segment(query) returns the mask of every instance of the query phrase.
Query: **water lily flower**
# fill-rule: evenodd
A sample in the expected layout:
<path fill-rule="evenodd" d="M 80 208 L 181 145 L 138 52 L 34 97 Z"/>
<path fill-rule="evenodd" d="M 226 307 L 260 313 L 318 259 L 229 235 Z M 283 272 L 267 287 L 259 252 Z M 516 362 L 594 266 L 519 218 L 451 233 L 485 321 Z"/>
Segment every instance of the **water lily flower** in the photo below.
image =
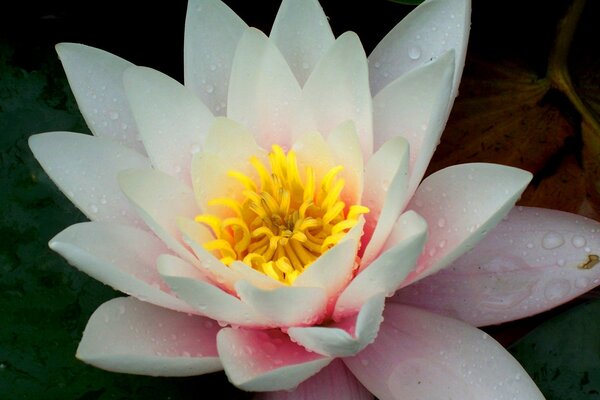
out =
<path fill-rule="evenodd" d="M 108 52 L 78 44 L 63 43 L 56 47 L 82 113 L 94 136 L 56 131 L 33 136 L 29 145 L 47 174 L 91 221 L 70 226 L 50 241 L 50 247 L 87 274 L 129 295 L 106 302 L 91 315 L 76 355 L 85 362 L 111 371 L 164 376 L 187 376 L 224 370 L 232 384 L 270 399 L 356 399 L 381 398 L 541 399 L 542 395 L 523 369 L 498 343 L 471 325 L 486 325 L 526 316 L 567 300 L 599 283 L 593 253 L 600 243 L 595 222 L 552 211 L 529 209 L 508 213 L 532 177 L 528 172 L 505 166 L 478 163 L 452 166 L 422 179 L 455 99 L 464 63 L 470 16 L 469 0 L 427 0 L 399 23 L 367 58 L 358 37 L 350 31 L 335 38 L 317 0 L 283 0 L 269 37 L 250 27 L 219 0 L 189 0 L 185 34 L 185 86 L 155 70 L 136 66 Z"/>

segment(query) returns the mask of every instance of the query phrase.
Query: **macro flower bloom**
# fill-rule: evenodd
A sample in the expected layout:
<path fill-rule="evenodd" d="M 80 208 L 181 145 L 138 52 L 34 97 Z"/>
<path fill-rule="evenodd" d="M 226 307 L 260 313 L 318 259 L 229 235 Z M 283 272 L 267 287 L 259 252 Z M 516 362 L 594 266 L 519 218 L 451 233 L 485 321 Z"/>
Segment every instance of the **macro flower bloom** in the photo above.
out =
<path fill-rule="evenodd" d="M 62 191 L 92 221 L 70 226 L 51 240 L 50 247 L 82 271 L 129 295 L 103 303 L 90 318 L 78 350 L 80 360 L 111 371 L 166 376 L 198 375 L 223 369 L 232 383 L 245 390 L 264 392 L 262 398 L 381 398 L 542 399 L 542 395 L 516 361 L 500 345 L 475 328 L 450 316 L 480 326 L 522 317 L 555 306 L 598 284 L 594 253 L 599 241 L 596 222 L 562 213 L 532 209 L 514 210 L 503 220 L 532 177 L 528 172 L 505 166 L 477 163 L 449 167 L 422 180 L 455 98 L 465 58 L 470 12 L 469 0 L 428 0 L 398 24 L 367 58 L 358 37 L 350 31 L 335 38 L 320 5 L 314 0 L 283 0 L 269 37 L 247 25 L 218 0 L 189 0 L 185 36 L 185 86 L 150 68 L 139 67 L 104 51 L 77 44 L 61 44 L 56 47 L 81 110 L 94 136 L 56 131 L 33 136 L 29 144 L 39 162 Z"/>

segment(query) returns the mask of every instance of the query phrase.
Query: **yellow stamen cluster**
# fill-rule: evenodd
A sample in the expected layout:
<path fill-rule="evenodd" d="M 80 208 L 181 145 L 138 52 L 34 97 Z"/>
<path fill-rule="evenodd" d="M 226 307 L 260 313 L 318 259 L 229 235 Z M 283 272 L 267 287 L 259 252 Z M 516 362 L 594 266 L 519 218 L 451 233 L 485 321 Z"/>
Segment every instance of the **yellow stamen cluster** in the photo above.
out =
<path fill-rule="evenodd" d="M 227 175 L 244 185 L 243 200 L 239 201 L 229 198 L 217 198 L 210 201 L 209 206 L 219 205 L 230 209 L 233 216 L 223 218 L 209 214 L 198 215 L 195 220 L 208 226 L 216 238 L 202 245 L 227 265 L 238 260 L 283 283 L 290 284 L 312 263 L 322 254 L 335 245 L 357 222 L 360 215 L 369 212 L 368 208 L 354 204 L 347 208 L 345 202 L 340 199 L 345 181 L 337 176 L 344 167 L 338 166 L 331 169 L 322 177 L 318 186 L 314 170 L 310 167 L 305 167 L 305 180 L 301 179 L 294 151 L 290 151 L 286 154 L 281 147 L 274 145 L 269 155 L 270 170 L 255 156 L 249 160 L 261 180 L 257 185 L 249 176 L 237 171 L 229 171 Z"/>

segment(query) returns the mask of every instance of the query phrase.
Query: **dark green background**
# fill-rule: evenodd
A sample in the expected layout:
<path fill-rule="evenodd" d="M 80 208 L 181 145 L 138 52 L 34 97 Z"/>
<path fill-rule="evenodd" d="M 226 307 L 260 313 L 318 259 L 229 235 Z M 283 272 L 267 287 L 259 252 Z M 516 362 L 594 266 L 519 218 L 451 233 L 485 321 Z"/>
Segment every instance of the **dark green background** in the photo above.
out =
<path fill-rule="evenodd" d="M 73 357 L 87 320 L 96 307 L 118 293 L 77 271 L 47 248 L 48 240 L 67 226 L 85 219 L 59 192 L 41 169 L 29 151 L 26 140 L 31 134 L 55 130 L 88 132 L 77 108 L 53 48 L 55 43 L 63 41 L 80 42 L 107 50 L 140 65 L 151 66 L 182 81 L 182 43 L 185 2 L 153 5 L 143 2 L 123 4 L 113 0 L 95 3 L 57 1 L 48 3 L 13 5 L 14 9 L 3 11 L 0 21 L 0 399 L 211 399 L 207 389 L 216 388 L 224 399 L 251 398 L 248 394 L 234 390 L 222 373 L 190 378 L 152 378 L 110 373 L 87 366 Z M 511 350 L 527 368 L 549 399 L 600 399 L 600 302 L 592 300 L 581 299 L 543 316 L 487 329 L 504 343 L 512 343 L 529 330 L 542 324 Z M 554 27 L 568 1 L 525 1 L 516 6 L 508 2 L 475 1 L 470 52 L 489 58 L 517 57 L 525 61 L 534 70 L 543 70 L 543 54 L 551 46 Z M 412 7 L 382 1 L 361 1 L 357 6 L 341 1 L 327 1 L 323 4 L 337 36 L 347 29 L 358 32 L 368 52 Z M 231 5 L 247 22 L 268 32 L 277 8 L 274 2 L 265 3 L 236 1 Z"/>

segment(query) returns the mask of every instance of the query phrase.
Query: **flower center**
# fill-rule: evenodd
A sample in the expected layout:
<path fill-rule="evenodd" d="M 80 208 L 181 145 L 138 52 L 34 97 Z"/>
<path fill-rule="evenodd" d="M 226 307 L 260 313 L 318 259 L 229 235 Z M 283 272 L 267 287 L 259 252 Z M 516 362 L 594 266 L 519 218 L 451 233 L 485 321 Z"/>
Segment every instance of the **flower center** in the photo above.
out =
<path fill-rule="evenodd" d="M 215 198 L 207 204 L 224 206 L 233 212 L 233 216 L 223 218 L 210 214 L 198 215 L 195 220 L 208 226 L 216 239 L 203 243 L 204 248 L 211 252 L 227 265 L 239 260 L 255 269 L 285 284 L 291 284 L 313 262 L 337 243 L 357 222 L 360 215 L 369 212 L 368 208 L 360 205 L 347 206 L 341 197 L 345 181 L 337 176 L 344 167 L 340 166 L 333 167 L 322 177 L 318 186 L 313 168 L 305 167 L 304 181 L 300 176 L 294 150 L 286 154 L 281 147 L 274 145 L 268 156 L 270 169 L 254 156 L 249 160 L 259 177 L 259 182 L 255 182 L 245 174 L 233 170 L 228 172 L 228 176 L 240 182 L 244 186 L 243 199 L 239 201 L 231 198 Z"/>

